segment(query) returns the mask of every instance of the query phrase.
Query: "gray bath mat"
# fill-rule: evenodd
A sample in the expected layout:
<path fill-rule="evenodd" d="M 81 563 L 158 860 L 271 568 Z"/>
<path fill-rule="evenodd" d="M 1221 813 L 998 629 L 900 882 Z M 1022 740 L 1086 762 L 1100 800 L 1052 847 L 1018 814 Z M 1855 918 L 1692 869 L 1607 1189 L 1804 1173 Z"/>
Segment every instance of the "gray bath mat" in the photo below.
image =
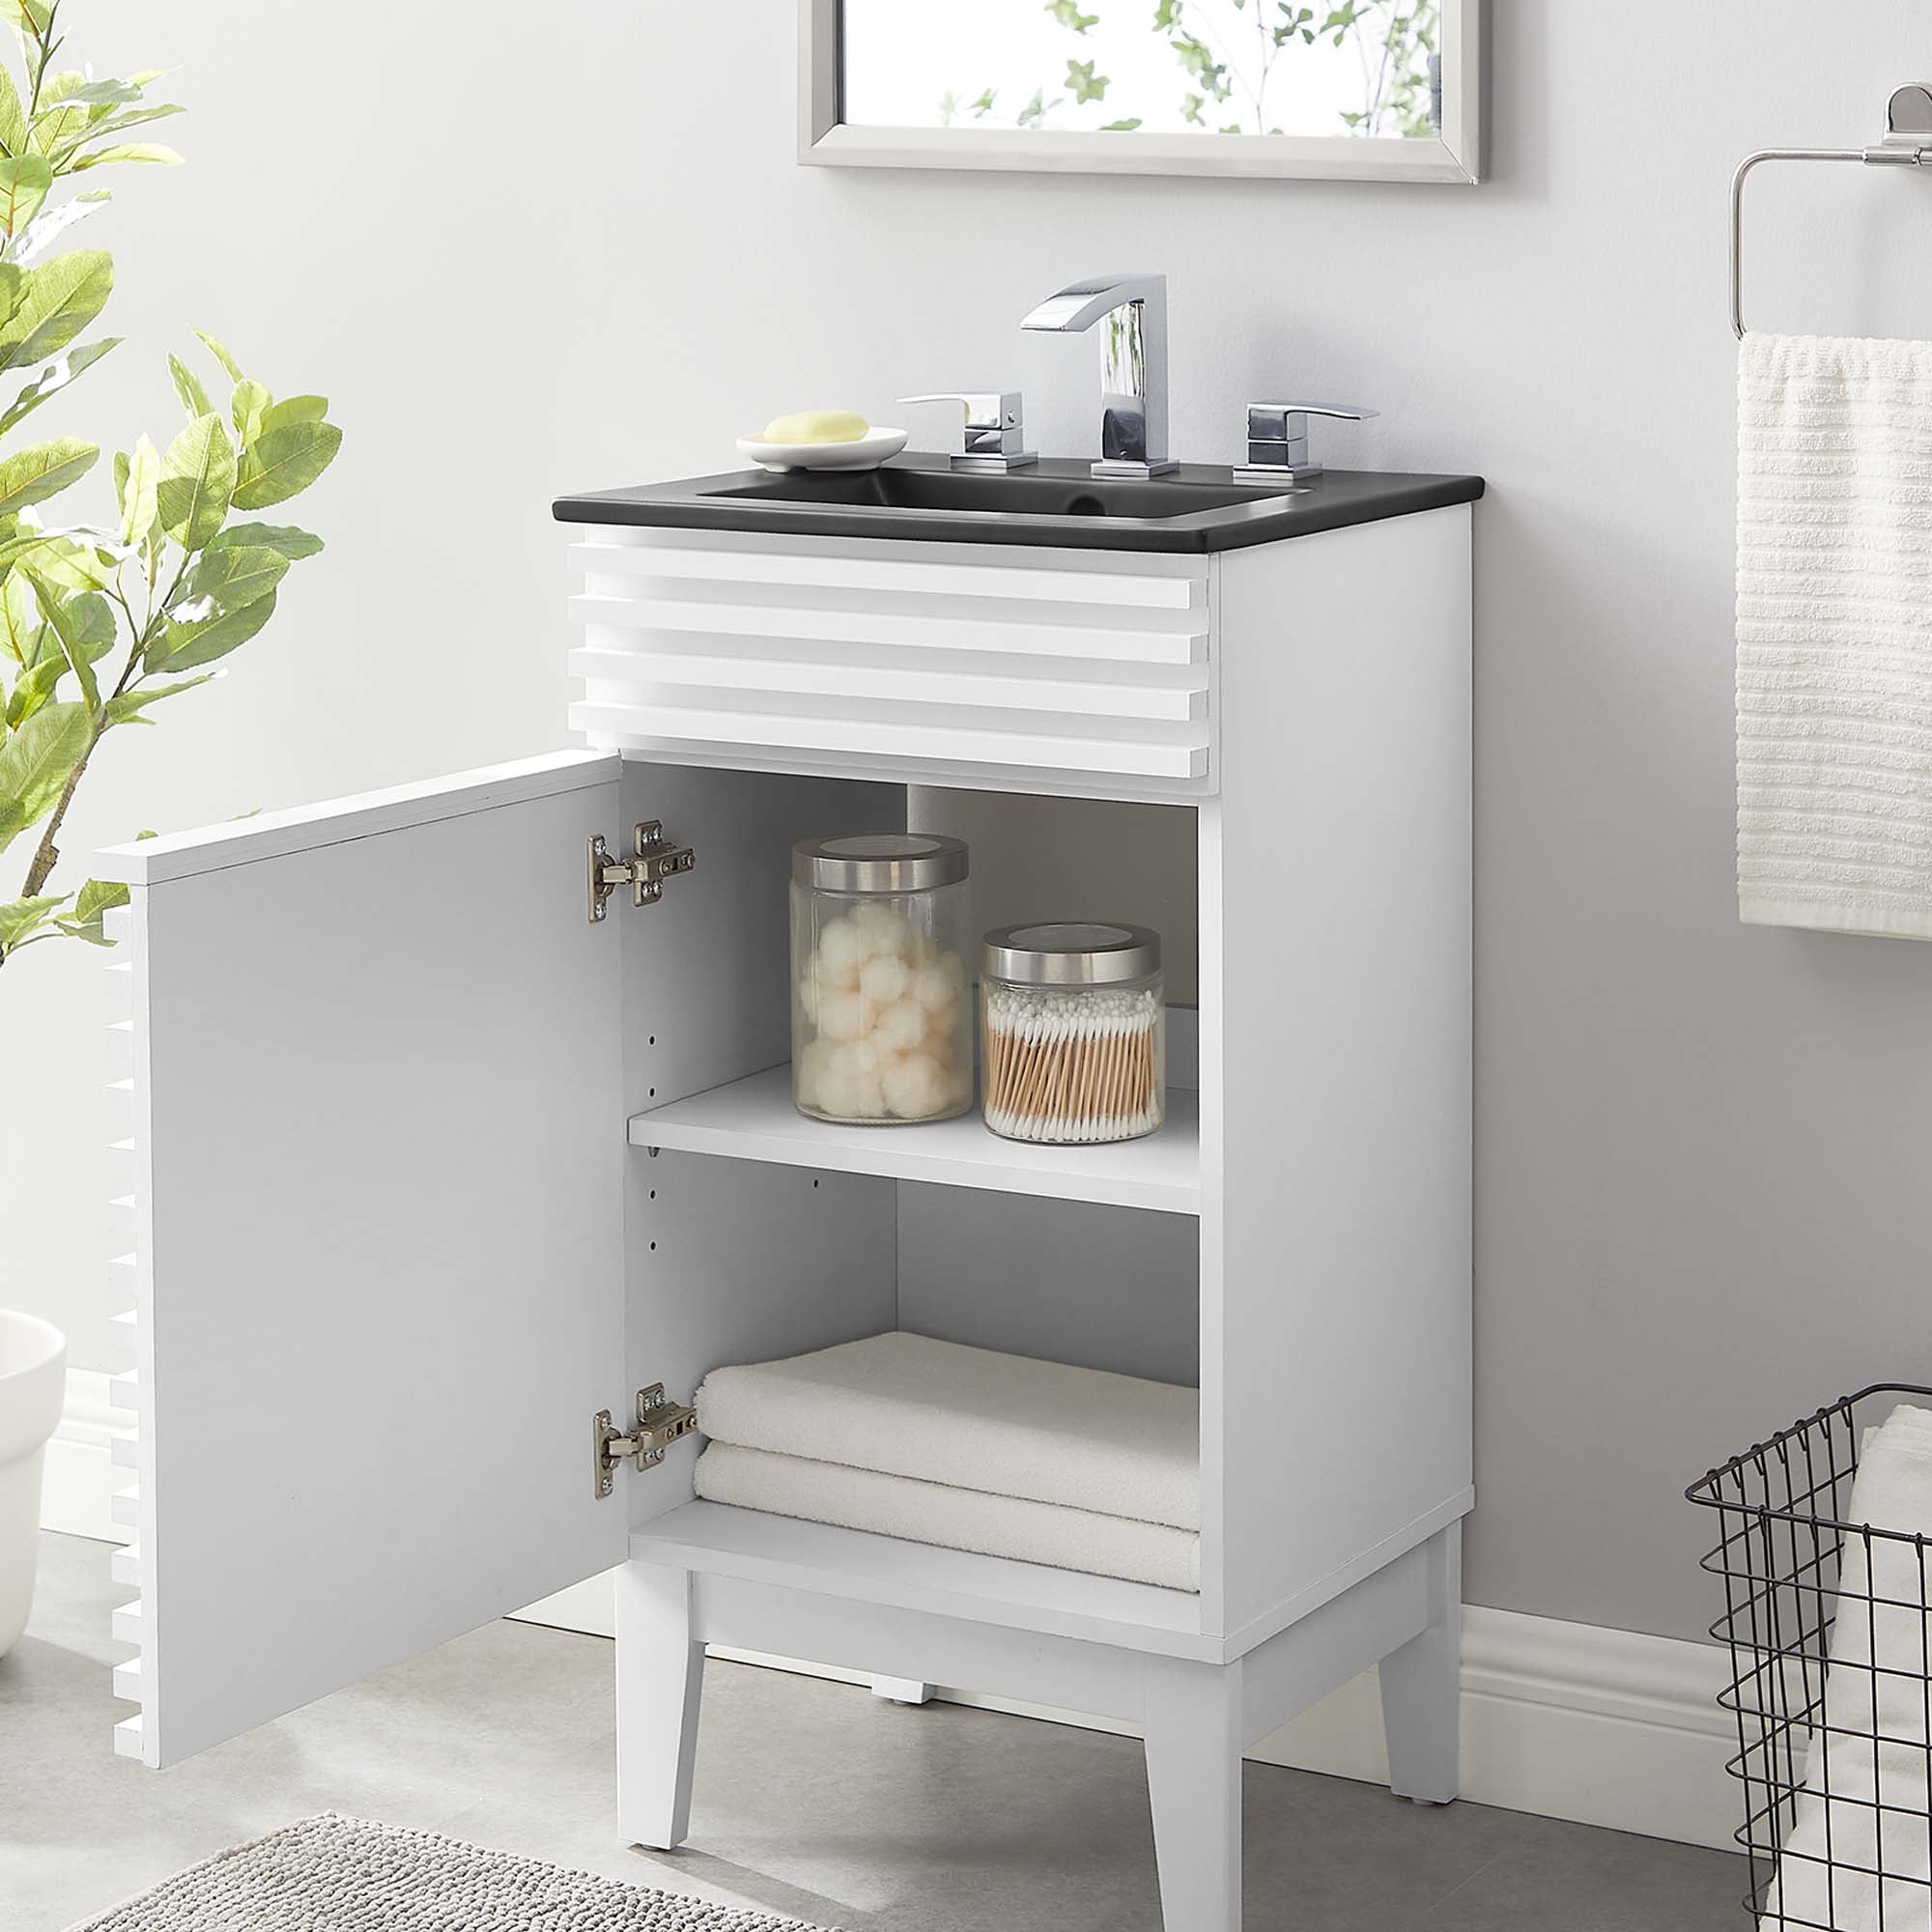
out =
<path fill-rule="evenodd" d="M 71 1932 L 814 1932 L 800 1921 L 724 1908 L 657 1890 L 634 1888 L 428 1833 L 324 1814 L 223 1853 L 174 1877 Z"/>

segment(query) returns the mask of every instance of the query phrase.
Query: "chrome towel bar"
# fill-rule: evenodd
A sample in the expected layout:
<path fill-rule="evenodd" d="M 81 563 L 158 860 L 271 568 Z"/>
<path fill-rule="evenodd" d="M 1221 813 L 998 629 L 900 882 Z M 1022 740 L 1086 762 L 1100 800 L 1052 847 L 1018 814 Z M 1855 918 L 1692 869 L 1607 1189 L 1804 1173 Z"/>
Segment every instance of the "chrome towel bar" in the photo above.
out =
<path fill-rule="evenodd" d="M 1879 166 L 1920 166 L 1932 161 L 1932 85 L 1914 83 L 1895 89 L 1888 103 L 1888 132 L 1880 145 L 1859 149 L 1768 149 L 1748 155 L 1735 171 L 1731 193 L 1730 258 L 1731 321 L 1735 335 L 1741 340 L 1746 333 L 1742 303 L 1742 216 L 1744 186 L 1749 172 L 1767 160 L 1855 162 Z"/>

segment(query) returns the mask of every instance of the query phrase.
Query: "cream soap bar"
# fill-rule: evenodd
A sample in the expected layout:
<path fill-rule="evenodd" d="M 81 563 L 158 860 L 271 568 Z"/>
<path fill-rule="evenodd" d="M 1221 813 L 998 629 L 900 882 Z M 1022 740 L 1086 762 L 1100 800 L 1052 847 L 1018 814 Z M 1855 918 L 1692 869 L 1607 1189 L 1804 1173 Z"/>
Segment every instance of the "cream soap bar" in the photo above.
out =
<path fill-rule="evenodd" d="M 768 424 L 764 433 L 765 440 L 778 445 L 799 446 L 812 444 L 853 442 L 867 435 L 869 425 L 865 417 L 848 411 L 807 411 L 781 415 Z"/>

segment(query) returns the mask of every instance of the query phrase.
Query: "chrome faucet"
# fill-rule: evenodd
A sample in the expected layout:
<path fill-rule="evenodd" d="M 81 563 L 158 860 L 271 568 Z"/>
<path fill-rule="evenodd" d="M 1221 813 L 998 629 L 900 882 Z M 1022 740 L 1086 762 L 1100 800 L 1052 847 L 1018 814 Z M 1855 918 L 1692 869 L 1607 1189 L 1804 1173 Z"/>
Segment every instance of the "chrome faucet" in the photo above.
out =
<path fill-rule="evenodd" d="M 1101 460 L 1091 465 L 1091 473 L 1099 477 L 1147 477 L 1178 468 L 1168 454 L 1167 296 L 1165 276 L 1150 273 L 1097 275 L 1073 283 L 1044 300 L 1022 320 L 1022 328 L 1049 332 L 1081 332 L 1103 317 Z"/>

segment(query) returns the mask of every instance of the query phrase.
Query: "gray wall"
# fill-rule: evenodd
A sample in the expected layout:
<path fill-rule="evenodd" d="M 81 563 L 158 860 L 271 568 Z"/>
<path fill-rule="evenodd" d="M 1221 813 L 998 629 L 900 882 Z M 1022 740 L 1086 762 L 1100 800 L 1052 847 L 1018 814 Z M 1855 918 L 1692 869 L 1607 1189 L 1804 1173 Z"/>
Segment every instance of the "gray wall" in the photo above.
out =
<path fill-rule="evenodd" d="M 1871 139 L 1889 86 L 1932 66 L 1918 0 L 1495 5 L 1492 180 L 1479 189 L 843 173 L 794 166 L 791 8 L 556 4 L 538 31 L 500 0 L 395 7 L 373 43 L 307 10 L 212 1 L 110 19 L 131 65 L 182 62 L 190 169 L 129 183 L 106 217 L 124 280 L 110 320 L 134 340 L 63 406 L 62 427 L 169 423 L 159 351 L 190 319 L 224 334 L 274 384 L 327 388 L 350 431 L 348 452 L 308 511 L 332 550 L 289 586 L 285 618 L 159 730 L 116 741 L 71 843 L 283 803 L 549 746 L 561 738 L 564 576 L 550 493 L 721 466 L 733 433 L 801 404 L 850 405 L 890 422 L 895 394 L 965 383 L 1024 384 L 1041 449 L 1079 452 L 1094 440 L 1092 345 L 1019 334 L 1018 314 L 1072 272 L 1146 264 L 1173 278 L 1177 446 L 1192 458 L 1231 459 L 1245 397 L 1287 390 L 1379 405 L 1381 422 L 1325 438 L 1331 459 L 1487 473 L 1478 527 L 1479 910 L 1479 1486 L 1467 1591 L 1486 1605 L 1689 1635 L 1713 1608 L 1682 1484 L 1715 1458 L 1853 1384 L 1929 1372 L 1925 1284 L 1932 1235 L 1932 948 L 1739 928 L 1731 888 L 1731 341 L 1725 325 L 1724 188 L 1737 156 L 1758 144 Z M 0 1161 L 14 1273 L 0 1294 L 72 1321 L 85 1356 L 94 1291 L 93 972 L 44 947 L 9 973 Z M 1769 326 L 1905 333 L 1932 329 L 1932 183 L 1845 170 L 1754 183 L 1752 315 Z M 73 51 L 115 57 L 86 14 Z"/>

